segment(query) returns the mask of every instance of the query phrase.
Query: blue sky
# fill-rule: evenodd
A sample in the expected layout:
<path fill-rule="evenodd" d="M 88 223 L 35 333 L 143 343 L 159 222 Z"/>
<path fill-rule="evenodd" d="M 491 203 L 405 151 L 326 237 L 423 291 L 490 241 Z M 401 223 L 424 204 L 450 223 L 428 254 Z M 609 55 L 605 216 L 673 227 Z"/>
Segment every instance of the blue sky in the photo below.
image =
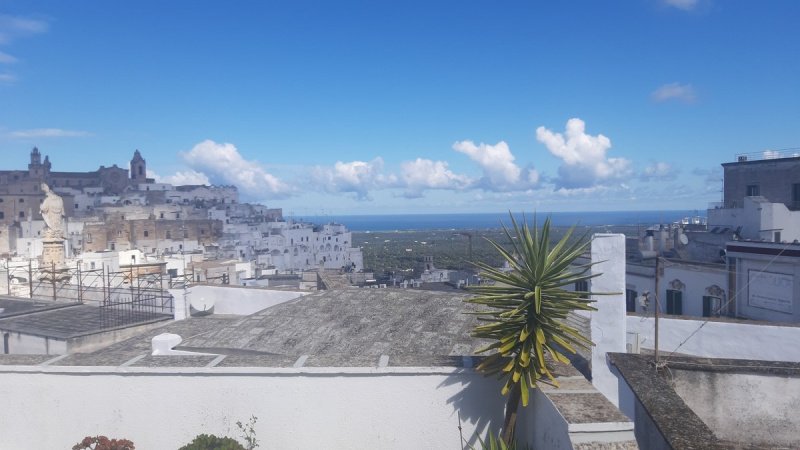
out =
<path fill-rule="evenodd" d="M 736 154 L 800 147 L 800 1 L 679 0 L 524 2 L 304 2 L 210 2 L 206 1 L 62 2 L 0 0 L 0 146 L 4 168 L 24 168 L 32 145 L 49 155 L 55 170 L 94 170 L 101 165 L 126 165 L 135 149 L 140 149 L 153 176 L 163 181 L 239 185 L 243 200 L 257 201 L 302 215 L 388 213 L 701 209 L 720 199 L 721 163 L 734 160 Z"/>

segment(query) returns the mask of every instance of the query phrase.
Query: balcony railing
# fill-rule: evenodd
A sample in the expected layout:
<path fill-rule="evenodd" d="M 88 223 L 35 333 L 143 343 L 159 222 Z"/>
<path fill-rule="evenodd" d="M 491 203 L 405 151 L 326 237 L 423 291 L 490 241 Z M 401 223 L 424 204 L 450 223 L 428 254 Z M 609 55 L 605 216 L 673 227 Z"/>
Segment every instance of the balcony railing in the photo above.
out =
<path fill-rule="evenodd" d="M 760 152 L 742 153 L 736 154 L 736 162 L 742 162 L 764 160 L 785 158 L 800 157 L 800 147 L 795 148 L 789 148 L 773 150 L 765 150 Z"/>

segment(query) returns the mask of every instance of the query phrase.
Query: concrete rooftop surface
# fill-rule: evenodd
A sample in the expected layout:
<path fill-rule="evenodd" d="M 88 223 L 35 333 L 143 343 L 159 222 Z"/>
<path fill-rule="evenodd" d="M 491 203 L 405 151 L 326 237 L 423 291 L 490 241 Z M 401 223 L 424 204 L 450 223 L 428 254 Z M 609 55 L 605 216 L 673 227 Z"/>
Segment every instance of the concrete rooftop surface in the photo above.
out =
<path fill-rule="evenodd" d="M 137 336 L 93 352 L 72 354 L 52 363 L 53 366 L 119 366 L 124 364 L 133 367 L 206 367 L 210 365 L 222 367 L 374 367 L 381 365 L 423 367 L 438 366 L 462 367 L 470 364 L 470 356 L 488 342 L 469 337 L 477 318 L 464 312 L 476 310 L 475 306 L 463 302 L 467 295 L 456 292 L 450 293 L 416 290 L 365 289 L 321 291 L 269 308 L 248 316 L 229 316 L 215 315 L 172 322 Z M 151 338 L 162 333 L 172 333 L 182 336 L 183 342 L 174 349 L 208 354 L 185 356 L 151 356 Z"/>

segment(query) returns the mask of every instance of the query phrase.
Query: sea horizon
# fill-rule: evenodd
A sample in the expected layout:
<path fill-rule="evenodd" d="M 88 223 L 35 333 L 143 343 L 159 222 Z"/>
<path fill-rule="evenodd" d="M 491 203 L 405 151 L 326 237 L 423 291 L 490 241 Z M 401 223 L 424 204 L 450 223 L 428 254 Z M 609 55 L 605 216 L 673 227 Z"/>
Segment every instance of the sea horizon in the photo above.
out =
<path fill-rule="evenodd" d="M 348 230 L 358 232 L 377 231 L 401 231 L 447 229 L 495 229 L 511 223 L 509 213 L 497 213 L 380 214 L 326 215 L 296 215 L 287 217 L 295 220 L 309 222 L 316 224 L 337 223 L 345 225 Z M 554 226 L 601 226 L 652 225 L 662 223 L 673 223 L 687 217 L 706 217 L 706 210 L 688 210 L 626 211 L 554 212 L 538 212 L 534 215 L 540 223 L 549 216 Z M 522 221 L 523 213 L 514 213 L 515 220 Z M 529 222 L 533 220 L 534 213 L 524 213 Z"/>

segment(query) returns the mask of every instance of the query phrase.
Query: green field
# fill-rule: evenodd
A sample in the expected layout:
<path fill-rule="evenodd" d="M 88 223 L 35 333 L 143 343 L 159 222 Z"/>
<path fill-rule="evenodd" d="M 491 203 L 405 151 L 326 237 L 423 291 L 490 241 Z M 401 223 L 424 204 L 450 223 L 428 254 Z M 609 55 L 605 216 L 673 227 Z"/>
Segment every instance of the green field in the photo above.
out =
<path fill-rule="evenodd" d="M 495 266 L 502 265 L 502 258 L 486 239 L 492 239 L 504 246 L 508 244 L 508 239 L 501 229 L 491 230 L 443 230 L 368 232 L 353 232 L 353 245 L 362 248 L 365 270 L 372 270 L 378 276 L 386 272 L 405 272 L 410 275 L 418 276 L 425 256 L 432 256 L 435 267 L 447 269 L 472 269 L 471 261 L 480 261 Z M 594 232 L 603 232 L 611 230 L 582 227 L 575 231 L 579 235 L 587 231 Z M 567 228 L 554 228 L 553 239 L 559 239 Z M 472 237 L 472 258 L 470 259 L 469 238 L 462 233 L 470 233 Z M 635 228 L 631 230 L 616 229 L 615 232 L 636 232 Z"/>

